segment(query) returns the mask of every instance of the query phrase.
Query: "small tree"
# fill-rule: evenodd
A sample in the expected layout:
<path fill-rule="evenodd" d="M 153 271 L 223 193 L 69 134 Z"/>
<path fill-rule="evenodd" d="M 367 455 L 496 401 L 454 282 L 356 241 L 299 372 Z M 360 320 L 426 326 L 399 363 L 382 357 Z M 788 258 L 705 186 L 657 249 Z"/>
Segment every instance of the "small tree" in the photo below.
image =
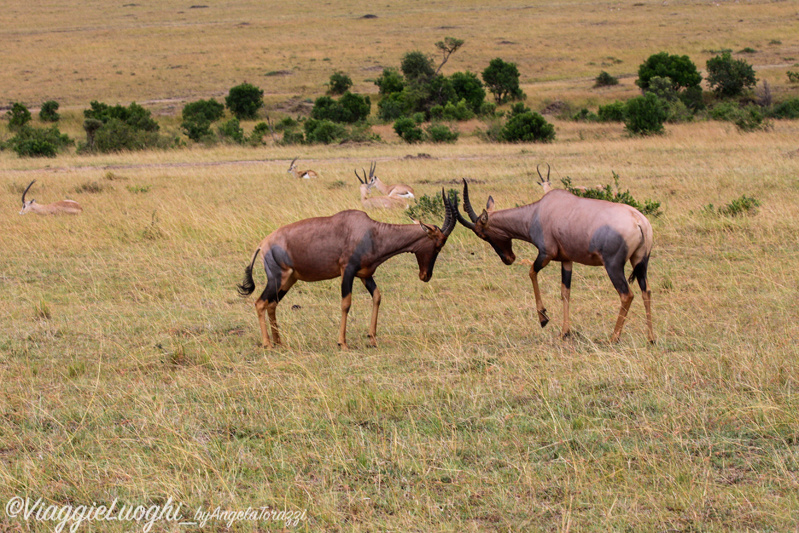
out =
<path fill-rule="evenodd" d="M 14 102 L 11 109 L 7 114 L 9 122 L 9 129 L 14 130 L 19 130 L 25 126 L 32 118 L 31 113 L 23 103 Z"/>
<path fill-rule="evenodd" d="M 434 44 L 443 54 L 443 59 L 439 67 L 435 70 L 435 74 L 438 74 L 451 55 L 459 49 L 463 45 L 465 41 L 451 37 L 446 37 L 444 41 L 440 41 Z"/>
<path fill-rule="evenodd" d="M 643 90 L 648 89 L 650 81 L 653 77 L 657 76 L 663 78 L 667 77 L 671 79 L 675 91 L 681 90 L 679 89 L 699 86 L 701 82 L 702 78 L 695 65 L 687 55 L 680 56 L 668 54 L 667 52 L 662 52 L 651 56 L 639 67 L 638 74 L 638 78 L 635 83 Z"/>
<path fill-rule="evenodd" d="M 329 86 L 328 93 L 334 95 L 342 95 L 352 87 L 353 83 L 351 78 L 343 72 L 337 71 L 332 74 L 329 81 Z"/>
<path fill-rule="evenodd" d="M 595 83 L 594 87 L 601 87 L 614 86 L 620 84 L 617 78 L 602 70 L 599 75 L 595 79 Z"/>
<path fill-rule="evenodd" d="M 486 92 L 481 81 L 475 73 L 468 72 L 456 72 L 450 78 L 452 87 L 457 95 L 457 100 L 465 100 L 473 112 L 478 113 L 480 110 L 485 100 Z"/>
<path fill-rule="evenodd" d="M 59 106 L 58 102 L 51 100 L 43 103 L 40 110 L 39 115 L 40 119 L 45 122 L 56 122 L 61 118 L 58 112 Z"/>
<path fill-rule="evenodd" d="M 188 137 L 194 141 L 199 141 L 211 135 L 210 128 L 211 123 L 221 119 L 224 113 L 224 105 L 212 98 L 208 100 L 201 100 L 186 104 L 182 111 L 183 120 L 181 127 Z"/>
<path fill-rule="evenodd" d="M 432 62 L 430 58 L 420 51 L 413 51 L 405 54 L 402 59 L 400 68 L 406 80 L 413 82 L 427 82 L 435 75 L 435 71 L 432 66 Z"/>
<path fill-rule="evenodd" d="M 230 89 L 229 93 L 225 100 L 226 105 L 233 115 L 240 120 L 256 118 L 257 111 L 263 106 L 263 91 L 254 85 L 248 83 L 244 83 Z"/>
<path fill-rule="evenodd" d="M 511 117 L 499 133 L 499 140 L 506 142 L 552 142 L 555 137 L 555 133 L 554 126 L 547 122 L 541 114 L 532 111 L 521 103 L 513 106 Z"/>
<path fill-rule="evenodd" d="M 390 68 L 385 68 L 380 76 L 375 80 L 375 84 L 379 87 L 379 93 L 385 96 L 394 93 L 398 93 L 402 91 L 405 85 L 405 81 L 403 77 L 396 69 Z"/>
<path fill-rule="evenodd" d="M 628 101 L 625 106 L 624 119 L 626 129 L 632 133 L 642 135 L 659 134 L 663 132 L 663 124 L 667 117 L 667 112 L 666 107 L 656 95 L 652 93 L 646 93 L 645 95 L 634 98 Z"/>
<path fill-rule="evenodd" d="M 508 63 L 499 58 L 494 58 L 490 63 L 488 67 L 483 71 L 482 76 L 485 85 L 494 96 L 497 104 L 503 103 L 510 99 L 522 100 L 525 96 L 519 85 L 519 74 L 517 66 L 513 63 Z"/>
<path fill-rule="evenodd" d="M 396 133 L 407 143 L 412 143 L 421 142 L 424 137 L 424 133 L 422 129 L 418 127 L 413 119 L 408 117 L 404 117 L 399 119 L 394 123 L 393 127 Z"/>
<path fill-rule="evenodd" d="M 732 97 L 740 95 L 744 89 L 756 86 L 757 81 L 753 67 L 744 60 L 737 60 L 732 58 L 730 52 L 724 52 L 723 54 L 713 57 L 707 61 L 708 83 L 715 93 L 720 96 L 727 97 Z"/>

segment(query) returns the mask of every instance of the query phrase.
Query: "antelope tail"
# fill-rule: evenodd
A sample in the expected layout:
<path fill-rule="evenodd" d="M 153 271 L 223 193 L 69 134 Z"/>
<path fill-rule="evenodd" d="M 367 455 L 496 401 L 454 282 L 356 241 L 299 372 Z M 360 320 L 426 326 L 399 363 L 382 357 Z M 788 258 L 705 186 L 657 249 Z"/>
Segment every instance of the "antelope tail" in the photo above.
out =
<path fill-rule="evenodd" d="M 245 297 L 253 293 L 256 287 L 253 278 L 252 274 L 254 263 L 260 251 L 259 247 L 253 255 L 251 262 L 245 269 L 244 277 L 242 283 L 236 286 L 240 297 Z"/>

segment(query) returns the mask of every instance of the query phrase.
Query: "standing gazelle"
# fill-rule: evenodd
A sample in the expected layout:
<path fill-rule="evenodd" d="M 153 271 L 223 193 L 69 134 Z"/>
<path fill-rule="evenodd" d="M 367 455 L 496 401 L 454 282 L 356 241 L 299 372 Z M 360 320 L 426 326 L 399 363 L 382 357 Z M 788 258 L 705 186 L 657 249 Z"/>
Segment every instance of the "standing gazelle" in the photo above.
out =
<path fill-rule="evenodd" d="M 73 214 L 78 214 L 82 212 L 82 208 L 76 201 L 70 200 L 64 200 L 48 204 L 38 204 L 34 198 L 26 202 L 25 198 L 28 191 L 36 180 L 33 180 L 26 188 L 22 195 L 22 208 L 19 214 L 22 215 L 31 212 L 42 215 Z"/>
<path fill-rule="evenodd" d="M 572 267 L 574 262 L 591 266 L 603 265 L 621 300 L 621 306 L 610 342 L 618 342 L 633 296 L 627 283 L 636 279 L 641 289 L 646 313 L 647 337 L 650 342 L 655 342 L 651 313 L 651 292 L 647 284 L 647 269 L 653 244 L 653 231 L 646 217 L 631 206 L 594 199 L 580 198 L 564 190 L 548 188 L 542 177 L 542 183 L 547 191 L 539 201 L 519 207 L 494 211 L 494 200 L 490 195 L 485 209 L 478 217 L 470 204 L 467 184 L 464 179 L 464 209 L 471 220 L 466 220 L 456 208 L 458 221 L 488 242 L 507 266 L 515 261 L 511 240 L 516 239 L 532 243 L 538 250 L 538 255 L 529 272 L 533 287 L 539 321 L 543 328 L 550 320 L 541 299 L 537 275 L 552 259 L 561 262 L 563 314 L 562 337 L 570 335 L 569 307 Z M 633 268 L 630 278 L 625 280 L 624 267 L 628 260 Z"/>
<path fill-rule="evenodd" d="M 258 254 L 262 253 L 267 279 L 266 287 L 255 303 L 264 347 L 273 347 L 268 334 L 265 313 L 269 316 L 274 344 L 281 344 L 275 313 L 277 305 L 297 280 L 312 282 L 342 277 L 341 288 L 341 321 L 337 345 L 346 350 L 346 322 L 351 303 L 354 278 L 360 278 L 372 297 L 373 304 L 369 334 L 370 344 L 376 347 L 376 328 L 381 295 L 373 276 L 378 266 L 395 255 L 406 252 L 415 253 L 419 269 L 419 278 L 426 283 L 431 279 L 436 260 L 455 224 L 456 207 L 444 196 L 446 215 L 441 228 L 421 222 L 401 225 L 376 222 L 362 211 L 348 210 L 331 216 L 306 219 L 281 227 L 265 238 L 254 253 L 251 263 L 246 267 L 243 282 L 237 287 L 241 296 L 252 294 L 256 287 L 251 273 Z"/>
<path fill-rule="evenodd" d="M 298 158 L 295 158 L 291 163 L 287 173 L 293 174 L 295 178 L 304 179 L 317 178 L 317 173 L 313 170 L 297 170 L 296 162 Z"/>

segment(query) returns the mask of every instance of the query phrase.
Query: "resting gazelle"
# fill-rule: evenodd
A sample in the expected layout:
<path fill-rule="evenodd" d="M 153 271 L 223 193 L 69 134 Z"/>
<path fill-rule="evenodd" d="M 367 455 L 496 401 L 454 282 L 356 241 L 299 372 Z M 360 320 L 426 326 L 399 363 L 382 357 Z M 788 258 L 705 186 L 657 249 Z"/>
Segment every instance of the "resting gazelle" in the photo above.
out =
<path fill-rule="evenodd" d="M 47 215 L 70 214 L 75 215 L 82 212 L 82 208 L 76 201 L 70 200 L 64 200 L 48 204 L 38 204 L 33 198 L 26 202 L 25 198 L 28 191 L 36 180 L 33 180 L 26 188 L 22 195 L 22 208 L 19 214 L 22 215 L 31 212 L 41 215 Z"/>

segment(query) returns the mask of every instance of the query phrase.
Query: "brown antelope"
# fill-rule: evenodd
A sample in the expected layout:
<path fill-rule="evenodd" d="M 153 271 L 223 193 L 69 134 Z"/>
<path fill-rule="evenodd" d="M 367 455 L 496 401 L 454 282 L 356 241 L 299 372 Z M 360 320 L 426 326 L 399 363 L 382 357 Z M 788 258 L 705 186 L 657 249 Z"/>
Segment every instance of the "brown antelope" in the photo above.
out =
<path fill-rule="evenodd" d="M 26 194 L 36 180 L 33 180 L 26 188 L 22 195 L 22 208 L 19 214 L 22 215 L 31 212 L 43 215 L 72 214 L 75 215 L 82 212 L 82 208 L 76 201 L 70 200 L 64 200 L 44 205 L 36 203 L 36 199 L 32 199 L 26 202 Z"/>
<path fill-rule="evenodd" d="M 399 197 L 409 199 L 415 198 L 414 192 L 412 187 L 404 184 L 399 184 L 389 185 L 384 183 L 374 173 L 376 167 L 376 163 L 372 163 L 370 167 L 370 187 L 376 187 L 383 195 L 393 197 Z"/>
<path fill-rule="evenodd" d="M 255 303 L 264 347 L 272 347 L 265 318 L 268 313 L 274 344 L 281 344 L 275 313 L 277 305 L 297 280 L 311 282 L 341 277 L 341 321 L 337 345 L 346 350 L 346 322 L 351 303 L 354 278 L 360 278 L 372 297 L 373 305 L 368 337 L 372 346 L 376 346 L 376 328 L 381 295 L 373 277 L 378 266 L 395 255 L 407 252 L 414 253 L 418 262 L 420 279 L 426 283 L 432 278 L 435 262 L 450 233 L 454 228 L 456 207 L 444 197 L 446 215 L 441 228 L 416 221 L 412 224 L 387 224 L 375 221 L 361 211 L 349 210 L 327 217 L 305 219 L 279 228 L 262 241 L 253 255 L 250 265 L 246 267 L 243 282 L 237 287 L 241 296 L 252 294 L 256 287 L 251 274 L 257 255 L 261 253 L 267 277 L 266 287 Z"/>
<path fill-rule="evenodd" d="M 545 188 L 546 194 L 537 202 L 519 207 L 494 211 L 494 199 L 489 196 L 486 207 L 478 217 L 470 204 L 467 183 L 464 179 L 463 206 L 470 219 L 465 220 L 456 206 L 456 216 L 461 223 L 490 244 L 506 266 L 512 264 L 515 259 L 511 240 L 516 239 L 532 243 L 539 251 L 529 273 L 533 287 L 539 321 L 543 328 L 550 321 L 541 298 L 537 275 L 552 259 L 561 262 L 563 317 L 562 337 L 570 335 L 569 307 L 572 267 L 574 262 L 591 266 L 604 265 L 611 282 L 621 297 L 621 306 L 610 342 L 618 342 L 633 296 L 627 283 L 636 279 L 641 290 L 646 313 L 647 337 L 650 342 L 654 342 L 651 312 L 651 292 L 647 284 L 647 269 L 653 242 L 653 231 L 646 217 L 631 206 L 594 199 L 580 198 L 564 190 Z M 629 278 L 625 281 L 624 266 L 629 260 L 633 268 Z"/>
<path fill-rule="evenodd" d="M 364 174 L 363 180 L 355 169 L 356 176 L 361 184 L 360 186 L 361 202 L 365 209 L 382 209 L 407 208 L 407 203 L 406 198 L 399 196 L 379 196 L 369 197 L 369 191 L 376 185 L 372 175 L 367 179 L 365 170 L 363 170 Z"/>
<path fill-rule="evenodd" d="M 297 157 L 291 163 L 288 172 L 294 175 L 294 177 L 300 179 L 300 178 L 304 179 L 317 178 L 317 173 L 313 170 L 298 170 L 296 165 Z"/>

